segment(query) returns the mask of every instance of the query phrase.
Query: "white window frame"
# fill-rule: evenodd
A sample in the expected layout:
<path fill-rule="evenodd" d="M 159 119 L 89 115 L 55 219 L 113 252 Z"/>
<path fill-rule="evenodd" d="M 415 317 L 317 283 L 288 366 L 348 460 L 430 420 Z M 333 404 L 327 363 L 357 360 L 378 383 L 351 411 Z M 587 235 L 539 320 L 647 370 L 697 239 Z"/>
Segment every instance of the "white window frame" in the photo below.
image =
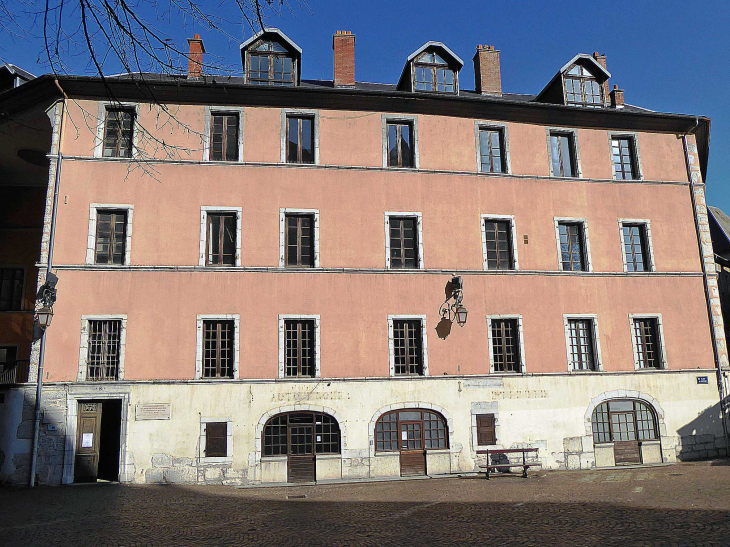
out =
<path fill-rule="evenodd" d="M 278 318 L 279 365 L 278 368 L 278 378 L 294 381 L 305 381 L 313 377 L 297 377 L 285 375 L 285 356 L 286 352 L 285 345 L 285 320 L 313 320 L 315 327 L 315 374 L 314 378 L 321 378 L 320 335 L 320 315 L 284 314 L 280 314 Z"/>
<path fill-rule="evenodd" d="M 225 267 L 227 266 L 206 266 L 207 240 L 207 217 L 208 213 L 236 213 L 236 242 L 235 267 L 241 267 L 241 240 L 242 230 L 241 225 L 242 211 L 242 207 L 220 206 L 201 206 L 200 242 L 199 253 L 199 261 L 198 265 L 210 269 Z"/>
<path fill-rule="evenodd" d="M 227 378 L 205 378 L 203 375 L 203 329 L 204 321 L 211 320 L 226 320 L 234 322 L 233 379 L 239 379 L 239 360 L 240 338 L 240 314 L 200 314 L 196 316 L 196 349 L 195 380 L 216 381 L 231 381 Z"/>
<path fill-rule="evenodd" d="M 509 143 L 508 126 L 506 123 L 502 123 L 480 120 L 475 120 L 476 155 L 477 165 L 476 169 L 477 173 L 498 176 L 512 174 Z M 483 130 L 501 131 L 503 149 L 502 152 L 502 161 L 505 169 L 501 172 L 496 173 L 492 172 L 483 172 L 481 169 L 481 146 L 480 131 Z"/>
<path fill-rule="evenodd" d="M 211 162 L 210 157 L 210 143 L 212 115 L 238 114 L 238 140 L 237 144 L 238 154 L 238 160 L 235 162 L 217 160 L 211 163 L 239 163 L 243 162 L 243 144 L 244 122 L 244 107 L 217 107 L 205 106 L 205 114 L 203 144 L 203 162 Z"/>
<path fill-rule="evenodd" d="M 200 464 L 232 464 L 233 460 L 233 420 L 229 417 L 222 418 L 200 416 L 200 425 L 199 460 Z M 225 422 L 227 425 L 227 436 L 226 457 L 206 457 L 207 440 L 206 429 L 207 423 L 215 423 L 218 422 Z"/>
<path fill-rule="evenodd" d="M 126 160 L 137 159 L 139 155 L 138 142 L 138 137 L 141 127 L 139 121 L 140 103 L 124 102 L 98 101 L 96 132 L 94 150 L 94 157 L 109 160 Z M 134 118 L 132 128 L 132 153 L 131 158 L 114 157 L 108 158 L 103 156 L 104 134 L 108 108 L 116 108 L 129 109 L 134 111 Z"/>
<path fill-rule="evenodd" d="M 644 272 L 630 272 L 638 274 L 656 271 L 651 233 L 651 225 L 649 219 L 630 219 L 623 218 L 619 219 L 618 218 L 620 246 L 623 265 L 623 271 L 628 273 L 627 260 L 624 243 L 623 234 L 623 230 L 624 224 L 644 225 L 647 249 L 648 269 Z"/>
<path fill-rule="evenodd" d="M 319 110 L 295 109 L 281 109 L 281 123 L 280 146 L 280 162 L 290 165 L 304 166 L 311 165 L 320 165 L 320 133 L 319 129 L 320 123 L 320 115 Z M 289 162 L 287 160 L 287 116 L 300 116 L 313 118 L 314 160 L 313 164 Z"/>
<path fill-rule="evenodd" d="M 584 274 L 588 272 L 593 272 L 593 266 L 591 258 L 590 243 L 588 226 L 588 222 L 586 218 L 563 217 L 554 217 L 554 224 L 557 249 L 558 267 L 558 271 L 574 274 Z M 583 242 L 586 264 L 586 270 L 582 271 L 571 271 L 563 269 L 559 225 L 562 223 L 582 224 Z"/>
<path fill-rule="evenodd" d="M 320 259 L 319 220 L 320 214 L 318 209 L 284 208 L 280 208 L 279 213 L 279 241 L 279 268 L 296 269 L 298 267 L 287 267 L 285 258 L 286 248 L 286 214 L 297 215 L 312 215 L 314 218 L 314 268 L 320 268 Z M 312 269 L 307 267 L 302 269 Z"/>
<path fill-rule="evenodd" d="M 562 127 L 546 127 L 547 145 L 548 157 L 549 173 L 551 177 L 561 178 L 567 180 L 579 179 L 583 178 L 579 147 L 577 130 L 575 129 Z M 551 133 L 562 133 L 572 135 L 572 143 L 575 162 L 575 166 L 576 172 L 574 177 L 563 177 L 553 172 Z"/>
<path fill-rule="evenodd" d="M 499 408 L 497 402 L 471 402 L 471 422 L 472 448 L 474 451 L 485 448 L 500 448 L 503 446 L 500 442 L 501 434 L 501 425 L 499 417 Z M 478 443 L 477 415 L 487 415 L 491 413 L 494 417 L 495 429 L 495 444 L 489 445 L 482 445 Z"/>
<path fill-rule="evenodd" d="M 526 368 L 523 329 L 523 320 L 521 314 L 498 314 L 496 315 L 487 315 L 486 318 L 488 338 L 489 358 L 489 366 L 490 374 L 505 374 L 509 375 L 522 374 L 526 374 Z M 516 319 L 518 326 L 519 347 L 520 355 L 520 371 L 516 372 L 499 371 L 495 371 L 494 364 L 494 350 L 492 328 L 492 321 L 502 319 Z"/>
<path fill-rule="evenodd" d="M 401 378 L 412 378 L 425 377 L 429 376 L 427 338 L 427 320 L 426 315 L 388 315 L 388 330 L 389 352 L 389 371 L 390 377 Z M 403 375 L 395 375 L 394 350 L 394 320 L 419 320 L 421 323 L 422 344 L 423 376 Z"/>
<path fill-rule="evenodd" d="M 517 234 L 514 215 L 481 214 L 480 219 L 482 240 L 483 260 L 483 269 L 486 271 L 511 271 L 509 270 L 489 270 L 488 266 L 487 249 L 487 245 L 485 221 L 489 220 L 504 221 L 509 221 L 511 233 L 510 241 L 512 256 L 512 266 L 511 270 L 515 271 L 519 270 L 519 264 L 517 246 Z"/>
<path fill-rule="evenodd" d="M 645 371 L 649 372 L 659 370 L 668 370 L 664 337 L 662 313 L 639 313 L 637 314 L 629 314 L 629 323 L 634 361 L 634 369 L 637 371 Z M 656 320 L 657 328 L 657 335 L 659 339 L 659 343 L 661 355 L 661 365 L 659 369 L 649 368 L 643 368 L 639 366 L 638 350 L 637 350 L 634 327 L 634 322 L 638 319 L 652 319 Z"/>
<path fill-rule="evenodd" d="M 81 315 L 80 348 L 77 377 L 77 381 L 81 382 L 85 382 L 87 378 L 88 343 L 89 339 L 89 321 L 96 320 L 110 321 L 115 320 L 121 321 L 119 345 L 119 363 L 117 371 L 117 381 L 124 380 L 127 319 L 127 314 L 103 314 L 99 315 Z M 113 382 L 113 380 L 107 380 L 106 382 Z"/>
<path fill-rule="evenodd" d="M 382 114 L 381 119 L 383 168 L 394 170 L 416 170 L 420 168 L 418 125 L 418 116 L 414 115 L 392 114 Z M 413 132 L 413 143 L 414 167 L 397 167 L 388 165 L 388 131 L 387 127 L 388 123 L 407 123 L 411 124 Z"/>
<path fill-rule="evenodd" d="M 419 254 L 418 261 L 418 269 L 421 270 L 425 269 L 423 251 L 423 245 L 422 212 L 399 212 L 387 211 L 384 214 L 385 240 L 386 269 L 391 270 L 390 227 L 390 217 L 416 217 L 417 221 L 418 241 L 418 250 Z M 409 269 L 403 269 L 407 271 Z"/>
<path fill-rule="evenodd" d="M 133 216 L 134 206 L 131 204 L 111 204 L 91 203 L 90 206 L 88 236 L 87 238 L 86 265 L 95 265 L 96 236 L 98 217 L 99 211 L 118 210 L 126 210 L 127 216 L 125 230 L 125 250 L 124 263 L 120 265 L 112 264 L 104 264 L 99 266 L 110 267 L 119 267 L 131 265 L 131 250 L 132 238 Z"/>
<path fill-rule="evenodd" d="M 614 132 L 608 131 L 609 155 L 609 161 L 613 180 L 619 180 L 623 182 L 640 181 L 644 180 L 643 172 L 642 168 L 638 142 L 638 133 L 634 132 Z M 614 169 L 612 149 L 612 140 L 615 138 L 627 138 L 631 140 L 632 152 L 634 156 L 635 167 L 637 171 L 637 178 L 631 179 L 617 179 Z"/>
<path fill-rule="evenodd" d="M 604 371 L 602 358 L 597 314 L 563 314 L 566 353 L 567 361 L 567 369 L 569 373 L 578 374 L 589 374 L 593 372 L 600 372 Z M 592 328 L 593 347 L 594 355 L 595 370 L 586 370 L 574 369 L 571 357 L 571 351 L 569 323 L 571 319 L 586 320 L 590 320 Z"/>

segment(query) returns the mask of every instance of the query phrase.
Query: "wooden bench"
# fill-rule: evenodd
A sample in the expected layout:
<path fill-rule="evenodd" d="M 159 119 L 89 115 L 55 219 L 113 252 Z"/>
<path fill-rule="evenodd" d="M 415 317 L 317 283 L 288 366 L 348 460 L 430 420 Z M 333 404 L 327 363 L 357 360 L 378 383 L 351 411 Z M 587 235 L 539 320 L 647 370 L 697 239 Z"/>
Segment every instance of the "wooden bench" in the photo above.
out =
<path fill-rule="evenodd" d="M 526 456 L 529 453 L 537 454 L 538 448 L 518 448 L 516 449 L 498 449 L 478 450 L 475 452 L 479 455 L 486 455 L 487 462 L 486 465 L 479 465 L 480 468 L 486 470 L 486 479 L 490 480 L 490 470 L 508 469 L 514 467 L 523 467 L 522 477 L 527 478 L 527 472 L 530 467 L 537 467 L 541 466 L 541 462 L 533 461 L 528 462 Z M 509 454 L 519 454 L 522 453 L 522 463 L 517 463 L 509 462 L 508 457 Z M 492 463 L 491 458 L 494 455 L 503 455 L 507 459 L 507 463 Z"/>

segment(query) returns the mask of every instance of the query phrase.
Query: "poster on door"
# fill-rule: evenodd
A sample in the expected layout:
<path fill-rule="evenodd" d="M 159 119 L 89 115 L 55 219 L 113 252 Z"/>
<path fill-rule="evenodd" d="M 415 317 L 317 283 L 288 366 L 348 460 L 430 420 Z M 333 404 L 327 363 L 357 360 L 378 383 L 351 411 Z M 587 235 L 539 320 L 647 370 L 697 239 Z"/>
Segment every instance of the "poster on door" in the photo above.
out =
<path fill-rule="evenodd" d="M 82 438 L 81 447 L 84 448 L 92 448 L 93 446 L 93 433 L 84 433 L 82 434 Z"/>

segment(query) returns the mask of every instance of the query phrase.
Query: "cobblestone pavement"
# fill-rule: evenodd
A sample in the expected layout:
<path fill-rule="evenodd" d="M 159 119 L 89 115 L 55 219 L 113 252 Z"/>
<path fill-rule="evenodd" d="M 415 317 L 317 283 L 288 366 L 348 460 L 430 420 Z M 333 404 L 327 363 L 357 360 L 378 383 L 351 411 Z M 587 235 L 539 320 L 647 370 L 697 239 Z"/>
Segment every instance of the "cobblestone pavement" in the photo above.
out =
<path fill-rule="evenodd" d="M 400 546 L 483 545 L 668 545 L 730 546 L 730 460 L 647 468 L 567 472 L 537 472 L 526 480 L 516 476 L 498 476 L 488 482 L 482 478 L 458 478 L 272 488 L 241 489 L 219 486 L 130 486 L 107 484 L 34 489 L 0 489 L 0 546 L 53 545 L 91 546 L 96 545 L 186 545 Z"/>

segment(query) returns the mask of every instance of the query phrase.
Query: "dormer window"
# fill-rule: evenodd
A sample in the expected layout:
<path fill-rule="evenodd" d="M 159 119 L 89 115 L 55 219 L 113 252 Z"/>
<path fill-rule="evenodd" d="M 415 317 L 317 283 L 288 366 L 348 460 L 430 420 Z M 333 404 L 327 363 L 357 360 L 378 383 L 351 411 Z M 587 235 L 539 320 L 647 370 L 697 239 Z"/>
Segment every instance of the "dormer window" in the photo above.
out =
<path fill-rule="evenodd" d="M 246 83 L 254 85 L 289 86 L 296 86 L 300 83 L 301 49 L 282 32 L 275 28 L 266 28 L 253 36 L 241 44 L 242 61 Z"/>
<path fill-rule="evenodd" d="M 249 84 L 290 86 L 294 84 L 294 59 L 289 55 L 287 50 L 280 44 L 274 41 L 266 40 L 262 40 L 250 49 L 248 81 Z"/>
<path fill-rule="evenodd" d="M 565 96 L 566 104 L 599 108 L 603 106 L 603 101 L 601 87 L 594 76 L 584 67 L 580 65 L 575 65 L 564 75 L 565 85 Z"/>
<path fill-rule="evenodd" d="M 441 56 L 434 52 L 428 52 L 420 55 L 416 60 L 414 64 L 414 89 L 417 91 L 433 91 L 449 93 L 455 93 L 455 75 L 447 63 Z"/>
<path fill-rule="evenodd" d="M 399 79 L 397 86 L 398 91 L 446 93 L 458 94 L 459 90 L 458 74 L 465 63 L 442 42 L 429 41 L 409 56 Z"/>

